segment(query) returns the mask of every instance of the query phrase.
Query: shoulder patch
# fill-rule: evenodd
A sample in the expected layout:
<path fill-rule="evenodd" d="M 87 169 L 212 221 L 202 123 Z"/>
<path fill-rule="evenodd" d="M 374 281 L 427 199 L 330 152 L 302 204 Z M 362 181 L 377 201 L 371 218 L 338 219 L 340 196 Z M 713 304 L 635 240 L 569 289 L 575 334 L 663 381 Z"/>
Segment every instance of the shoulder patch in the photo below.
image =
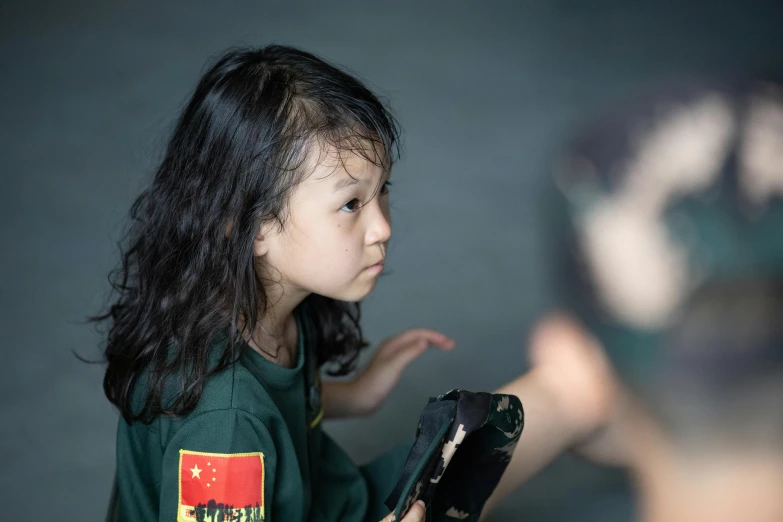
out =
<path fill-rule="evenodd" d="M 264 456 L 261 452 L 229 454 L 196 452 L 180 449 L 177 522 L 198 522 L 206 520 L 236 520 L 240 519 L 244 522 L 260 522 L 264 520 L 264 489 L 265 475 Z"/>

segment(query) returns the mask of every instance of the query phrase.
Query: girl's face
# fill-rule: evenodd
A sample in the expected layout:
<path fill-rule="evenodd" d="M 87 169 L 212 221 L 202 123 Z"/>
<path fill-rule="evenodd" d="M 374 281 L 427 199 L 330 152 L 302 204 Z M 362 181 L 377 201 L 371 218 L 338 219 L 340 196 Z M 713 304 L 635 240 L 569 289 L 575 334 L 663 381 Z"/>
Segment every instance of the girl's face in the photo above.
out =
<path fill-rule="evenodd" d="M 268 276 L 281 284 L 284 295 L 289 296 L 314 293 L 339 300 L 353 302 L 361 300 L 373 290 L 382 271 L 388 242 L 391 236 L 391 226 L 388 197 L 388 174 L 381 168 L 354 152 L 339 152 L 333 149 L 327 154 L 323 154 L 313 172 L 294 189 L 288 204 L 288 215 L 282 228 L 275 223 L 262 227 L 260 239 L 256 241 L 256 251 Z"/>

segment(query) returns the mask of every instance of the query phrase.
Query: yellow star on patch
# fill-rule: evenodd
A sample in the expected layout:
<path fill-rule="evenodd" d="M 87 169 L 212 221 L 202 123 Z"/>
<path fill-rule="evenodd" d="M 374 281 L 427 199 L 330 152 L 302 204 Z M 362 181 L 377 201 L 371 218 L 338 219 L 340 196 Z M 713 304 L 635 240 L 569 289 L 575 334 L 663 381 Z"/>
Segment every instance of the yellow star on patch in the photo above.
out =
<path fill-rule="evenodd" d="M 192 473 L 192 477 L 190 478 L 200 478 L 200 472 L 204 470 L 201 469 L 200 470 L 196 464 L 193 469 L 192 467 L 190 470 Z"/>

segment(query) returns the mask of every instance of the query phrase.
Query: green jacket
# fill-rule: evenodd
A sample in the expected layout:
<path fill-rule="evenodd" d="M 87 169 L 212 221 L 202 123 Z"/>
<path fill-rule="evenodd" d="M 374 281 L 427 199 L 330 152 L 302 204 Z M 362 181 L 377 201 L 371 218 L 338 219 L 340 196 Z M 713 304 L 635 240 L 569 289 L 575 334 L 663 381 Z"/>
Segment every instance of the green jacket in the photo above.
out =
<path fill-rule="evenodd" d="M 115 494 L 110 507 L 110 519 L 135 522 L 224 520 L 251 521 L 361 522 L 368 510 L 368 493 L 364 478 L 355 464 L 321 428 L 320 381 L 312 364 L 305 364 L 316 359 L 299 320 L 298 364 L 292 369 L 279 367 L 249 348 L 244 350 L 238 362 L 210 379 L 195 410 L 184 418 L 157 417 L 149 426 L 139 422 L 128 425 L 121 417 L 118 426 Z"/>

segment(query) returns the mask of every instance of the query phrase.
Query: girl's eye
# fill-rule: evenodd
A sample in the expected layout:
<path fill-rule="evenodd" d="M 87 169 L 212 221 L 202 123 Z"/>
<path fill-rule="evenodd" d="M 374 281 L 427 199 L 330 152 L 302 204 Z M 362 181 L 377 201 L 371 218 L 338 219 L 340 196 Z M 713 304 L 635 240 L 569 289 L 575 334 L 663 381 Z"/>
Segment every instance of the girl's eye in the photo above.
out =
<path fill-rule="evenodd" d="M 354 198 L 342 206 L 340 210 L 346 212 L 353 213 L 360 209 L 362 205 L 360 199 Z M 389 191 L 392 184 L 389 180 L 382 185 L 380 192 L 381 195 L 388 195 Z"/>
<path fill-rule="evenodd" d="M 359 209 L 360 202 L 358 199 L 354 198 L 342 206 L 340 210 L 352 213 Z"/>

